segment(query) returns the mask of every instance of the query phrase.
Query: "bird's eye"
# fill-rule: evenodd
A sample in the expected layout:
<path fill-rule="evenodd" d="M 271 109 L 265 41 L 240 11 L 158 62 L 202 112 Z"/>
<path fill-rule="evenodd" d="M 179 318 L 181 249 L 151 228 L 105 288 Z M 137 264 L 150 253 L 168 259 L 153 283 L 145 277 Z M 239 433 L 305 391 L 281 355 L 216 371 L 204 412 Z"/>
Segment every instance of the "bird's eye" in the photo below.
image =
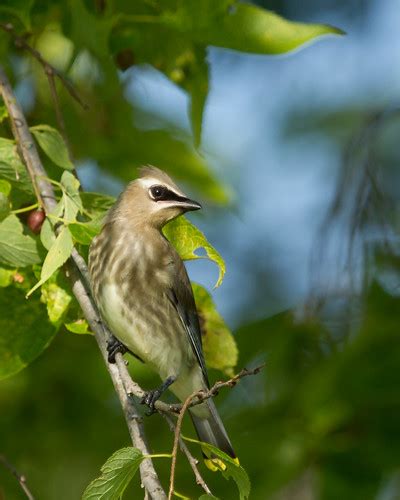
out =
<path fill-rule="evenodd" d="M 167 190 L 164 186 L 158 185 L 154 186 L 153 185 L 150 189 L 150 193 L 151 197 L 155 200 L 159 200 L 164 198 L 167 192 Z"/>

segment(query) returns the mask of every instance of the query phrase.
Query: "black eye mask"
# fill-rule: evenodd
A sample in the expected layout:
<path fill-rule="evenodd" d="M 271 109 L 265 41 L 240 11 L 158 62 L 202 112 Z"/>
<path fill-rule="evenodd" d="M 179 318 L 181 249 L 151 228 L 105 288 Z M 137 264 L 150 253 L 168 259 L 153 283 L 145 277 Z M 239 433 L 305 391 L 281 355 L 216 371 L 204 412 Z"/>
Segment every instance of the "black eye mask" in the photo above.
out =
<path fill-rule="evenodd" d="M 166 187 L 162 185 L 151 186 L 150 191 L 151 197 L 156 201 L 175 201 L 186 202 L 190 200 L 185 197 L 181 196 L 170 190 Z"/>

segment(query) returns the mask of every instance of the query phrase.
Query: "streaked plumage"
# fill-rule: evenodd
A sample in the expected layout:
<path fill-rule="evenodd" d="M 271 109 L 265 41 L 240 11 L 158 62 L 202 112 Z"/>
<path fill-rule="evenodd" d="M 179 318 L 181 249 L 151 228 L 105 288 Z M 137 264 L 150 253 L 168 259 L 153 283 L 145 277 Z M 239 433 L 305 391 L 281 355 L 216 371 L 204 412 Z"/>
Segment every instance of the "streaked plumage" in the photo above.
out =
<path fill-rule="evenodd" d="M 182 402 L 192 393 L 208 386 L 208 378 L 203 355 L 199 322 L 190 282 L 182 260 L 161 232 L 162 227 L 170 220 L 189 210 L 199 209 L 200 205 L 188 199 L 164 172 L 153 167 L 142 168 L 140 178 L 130 183 L 108 215 L 101 233 L 94 239 L 90 249 L 89 264 L 93 293 L 103 317 L 116 337 L 131 351 L 158 373 L 163 381 L 176 379 L 169 388 Z M 193 408 L 190 412 L 200 440 L 209 442 L 235 458 L 234 452 L 212 400 Z"/>

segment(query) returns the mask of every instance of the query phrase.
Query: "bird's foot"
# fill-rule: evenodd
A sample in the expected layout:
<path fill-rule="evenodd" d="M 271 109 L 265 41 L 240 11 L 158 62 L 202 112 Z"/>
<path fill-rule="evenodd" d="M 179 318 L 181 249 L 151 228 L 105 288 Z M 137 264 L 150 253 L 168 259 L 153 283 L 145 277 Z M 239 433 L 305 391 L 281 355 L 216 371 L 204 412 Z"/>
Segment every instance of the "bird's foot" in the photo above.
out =
<path fill-rule="evenodd" d="M 160 387 L 154 390 L 146 392 L 141 400 L 141 404 L 145 404 L 149 407 L 149 411 L 145 415 L 149 416 L 156 412 L 155 405 L 157 401 L 166 390 L 177 378 L 173 376 L 169 376 Z"/>
<path fill-rule="evenodd" d="M 159 399 L 162 394 L 162 392 L 158 389 L 150 391 L 149 391 L 145 393 L 145 394 L 141 400 L 141 404 L 143 404 L 147 405 L 149 409 L 146 413 L 147 416 L 149 416 L 156 412 L 155 405 L 156 401 Z"/>
<path fill-rule="evenodd" d="M 115 357 L 117 353 L 125 354 L 127 352 L 131 352 L 127 347 L 114 336 L 113 336 L 107 341 L 107 345 L 108 361 L 110 363 L 114 363 L 116 362 Z"/>

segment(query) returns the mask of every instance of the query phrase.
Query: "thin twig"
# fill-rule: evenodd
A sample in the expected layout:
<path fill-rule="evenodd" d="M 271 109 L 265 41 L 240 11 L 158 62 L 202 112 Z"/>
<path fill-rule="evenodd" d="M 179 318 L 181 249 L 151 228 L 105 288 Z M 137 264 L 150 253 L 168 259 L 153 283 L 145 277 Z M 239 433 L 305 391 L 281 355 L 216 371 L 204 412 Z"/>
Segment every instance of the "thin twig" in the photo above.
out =
<path fill-rule="evenodd" d="M 67 135 L 65 123 L 63 115 L 61 109 L 58 96 L 55 79 L 55 75 L 54 71 L 48 72 L 44 67 L 48 81 L 51 95 L 56 115 L 57 122 L 62 136 L 66 145 L 68 153 L 69 158 L 72 163 L 73 160 L 72 151 L 70 143 Z"/>
<path fill-rule="evenodd" d="M 8 469 L 11 473 L 17 480 L 20 485 L 26 496 L 29 500 L 34 500 L 34 497 L 27 486 L 26 477 L 18 472 L 16 468 L 8 461 L 4 455 L 0 454 L 0 461 L 4 466 L 7 470 Z"/>
<path fill-rule="evenodd" d="M 168 500 L 171 500 L 174 490 L 175 472 L 177 459 L 177 455 L 182 424 L 183 422 L 183 418 L 191 403 L 194 397 L 198 396 L 198 392 L 195 392 L 188 397 L 183 404 L 179 415 L 177 421 L 175 431 L 174 442 L 172 454 L 171 470 L 170 475 L 170 483 L 168 496 Z"/>
<path fill-rule="evenodd" d="M 264 363 L 252 369 L 243 368 L 240 372 L 231 378 L 225 381 L 218 381 L 208 390 L 202 390 L 195 393 L 195 396 L 189 407 L 192 407 L 200 404 L 206 400 L 217 395 L 220 389 L 226 387 L 234 387 L 242 377 L 258 374 L 265 365 Z M 131 378 L 123 357 L 117 354 L 116 360 L 126 391 L 130 394 L 140 399 L 147 393 L 135 382 Z M 183 404 L 169 404 L 159 400 L 155 404 L 155 409 L 161 412 L 169 414 L 178 414 L 182 411 Z"/>
<path fill-rule="evenodd" d="M 67 266 L 67 274 L 72 284 L 72 289 L 75 296 L 82 309 L 83 313 L 95 335 L 96 340 L 101 351 L 123 409 L 133 445 L 141 450 L 143 454 L 149 455 L 150 451 L 145 439 L 143 424 L 134 402 L 126 392 L 118 366 L 109 364 L 107 360 L 107 354 L 106 343 L 108 335 L 107 327 L 102 321 L 92 297 L 88 283 L 88 274 L 86 262 L 74 248 Z M 52 185 L 47 179 L 47 174 L 40 160 L 39 156 L 24 115 L 15 97 L 6 75 L 0 65 L 0 91 L 9 114 L 15 139 L 20 148 L 22 156 L 33 184 L 37 198 L 43 205 L 47 213 L 51 212 L 57 203 Z M 159 480 L 151 459 L 147 459 L 142 462 L 140 469 L 142 483 L 152 499 L 165 499 L 166 495 Z"/>
<path fill-rule="evenodd" d="M 239 380 L 245 377 L 258 374 L 264 367 L 266 363 L 264 363 L 252 369 L 243 368 L 240 372 L 231 378 L 225 381 L 217 381 L 210 389 L 205 391 L 203 390 L 199 391 L 195 394 L 192 402 L 190 403 L 189 408 L 200 404 L 206 400 L 212 397 L 216 396 L 221 388 L 229 387 L 232 388 L 237 384 Z M 177 404 L 175 405 L 168 405 L 170 412 L 175 413 L 179 413 L 182 409 L 184 405 Z"/>
<path fill-rule="evenodd" d="M 16 47 L 25 49 L 27 51 L 42 65 L 47 75 L 57 76 L 71 96 L 81 105 L 83 109 L 87 110 L 89 107 L 81 98 L 72 83 L 58 70 L 47 61 L 43 57 L 39 51 L 38 51 L 29 44 L 24 37 L 18 35 L 15 30 L 14 26 L 10 23 L 0 23 L 0 28 L 11 35 L 14 40 Z"/>
<path fill-rule="evenodd" d="M 200 473 L 198 466 L 198 461 L 191 453 L 189 449 L 184 441 L 180 435 L 179 437 L 179 446 L 181 450 L 186 456 L 189 463 L 192 469 L 196 479 L 196 483 L 201 486 L 206 493 L 212 495 L 211 491 L 203 478 Z M 176 425 L 172 417 L 166 413 L 162 413 L 162 415 L 166 420 L 169 426 L 171 431 L 175 434 Z"/>

